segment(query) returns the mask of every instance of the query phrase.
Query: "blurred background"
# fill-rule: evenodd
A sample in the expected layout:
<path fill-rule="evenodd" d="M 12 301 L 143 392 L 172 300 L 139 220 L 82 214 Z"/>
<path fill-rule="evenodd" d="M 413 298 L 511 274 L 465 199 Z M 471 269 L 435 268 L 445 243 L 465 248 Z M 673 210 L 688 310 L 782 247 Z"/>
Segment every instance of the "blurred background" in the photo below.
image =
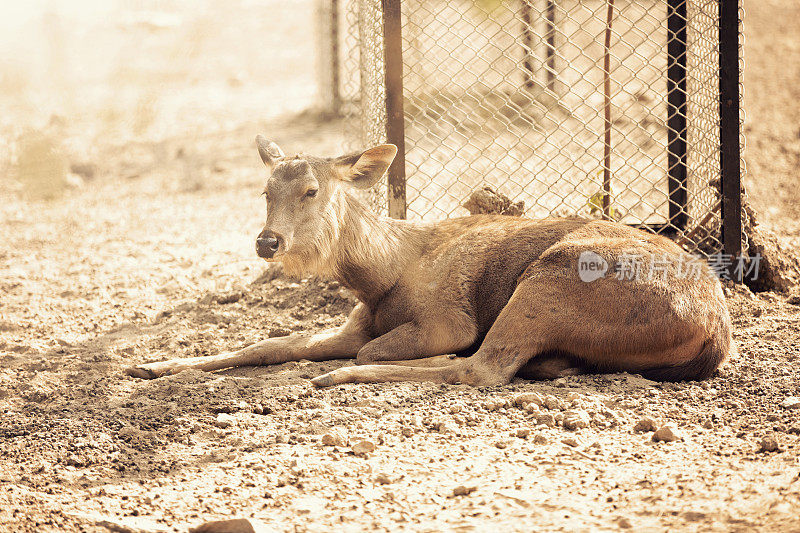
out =
<path fill-rule="evenodd" d="M 263 121 L 309 108 L 315 99 L 312 0 L 291 2 L 234 0 L 230 2 L 163 0 L 83 0 L 71 2 L 36 0 L 28 2 L 1 2 L 0 9 L 0 162 L 5 175 L 3 188 L 26 187 L 34 196 L 54 196 L 62 186 L 75 186 L 112 169 L 124 177 L 142 172 L 154 164 L 165 164 L 177 154 L 189 159 L 202 157 L 203 147 L 190 142 L 179 148 L 168 144 L 179 139 L 198 141 L 235 130 L 248 122 Z M 126 161 L 122 153 L 108 154 L 109 149 L 138 146 L 140 153 Z M 10 171 L 18 183 L 7 180 Z"/>

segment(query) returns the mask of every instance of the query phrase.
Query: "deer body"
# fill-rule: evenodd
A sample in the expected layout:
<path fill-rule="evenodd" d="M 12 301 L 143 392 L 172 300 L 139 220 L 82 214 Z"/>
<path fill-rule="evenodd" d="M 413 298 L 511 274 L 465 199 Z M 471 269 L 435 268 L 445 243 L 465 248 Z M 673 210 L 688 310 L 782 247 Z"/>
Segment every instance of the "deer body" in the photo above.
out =
<path fill-rule="evenodd" d="M 234 366 L 272 364 L 301 359 L 356 358 L 357 366 L 345 367 L 311 380 L 320 387 L 342 383 L 418 380 L 483 385 L 508 383 L 517 373 L 528 377 L 550 378 L 578 371 L 631 371 L 662 380 L 704 379 L 712 374 L 732 349 L 730 320 L 720 284 L 705 264 L 699 263 L 672 241 L 615 222 L 553 219 L 540 221 L 506 216 L 477 215 L 427 224 L 378 217 L 348 191 L 345 182 L 368 187 L 383 175 L 397 150 L 388 145 L 330 161 L 307 157 L 285 158 L 275 144 L 258 138 L 259 152 L 272 173 L 265 190 L 268 200 L 267 225 L 257 241 L 258 255 L 282 261 L 287 271 L 331 276 L 353 291 L 360 301 L 343 327 L 329 332 L 268 339 L 233 353 L 139 365 L 128 370 L 138 377 L 156 377 L 189 368 L 212 370 Z M 597 255 L 609 264 L 607 274 L 586 282 L 578 274 L 579 259 L 586 251 Z M 651 269 L 626 279 L 612 271 L 632 257 Z M 454 358 L 449 355 L 476 348 L 469 358 Z M 697 276 L 686 276 L 686 265 L 694 265 Z"/>

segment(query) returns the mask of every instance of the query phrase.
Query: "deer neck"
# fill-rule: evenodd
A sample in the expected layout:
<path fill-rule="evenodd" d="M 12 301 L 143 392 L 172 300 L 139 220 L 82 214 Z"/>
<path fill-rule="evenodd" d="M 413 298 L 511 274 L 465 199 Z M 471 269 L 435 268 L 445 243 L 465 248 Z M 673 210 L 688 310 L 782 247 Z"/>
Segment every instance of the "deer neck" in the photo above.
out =
<path fill-rule="evenodd" d="M 344 285 L 350 289 L 363 301 L 368 304 L 377 302 L 396 285 L 403 273 L 409 265 L 419 258 L 422 248 L 422 226 L 406 221 L 377 216 L 371 209 L 348 192 L 342 191 L 342 199 L 339 221 L 339 240 L 333 250 L 330 265 L 333 276 Z"/>

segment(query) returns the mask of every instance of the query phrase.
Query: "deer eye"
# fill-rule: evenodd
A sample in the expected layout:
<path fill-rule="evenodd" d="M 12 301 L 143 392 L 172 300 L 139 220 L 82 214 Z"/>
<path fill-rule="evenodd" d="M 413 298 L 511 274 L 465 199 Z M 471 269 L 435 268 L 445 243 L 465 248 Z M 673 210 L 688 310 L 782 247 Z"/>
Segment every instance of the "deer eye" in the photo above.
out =
<path fill-rule="evenodd" d="M 318 189 L 310 189 L 305 193 L 304 197 L 308 198 L 312 198 L 316 197 L 317 193 L 318 193 Z"/>

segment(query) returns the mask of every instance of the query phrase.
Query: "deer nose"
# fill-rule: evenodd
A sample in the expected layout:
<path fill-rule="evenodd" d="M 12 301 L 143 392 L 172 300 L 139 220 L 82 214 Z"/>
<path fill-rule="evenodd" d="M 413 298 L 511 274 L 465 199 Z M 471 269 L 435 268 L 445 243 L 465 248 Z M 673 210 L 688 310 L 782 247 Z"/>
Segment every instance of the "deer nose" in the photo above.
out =
<path fill-rule="evenodd" d="M 258 256 L 264 258 L 268 259 L 273 257 L 280 247 L 281 241 L 280 237 L 271 232 L 265 232 L 258 236 L 256 240 L 256 251 Z"/>

